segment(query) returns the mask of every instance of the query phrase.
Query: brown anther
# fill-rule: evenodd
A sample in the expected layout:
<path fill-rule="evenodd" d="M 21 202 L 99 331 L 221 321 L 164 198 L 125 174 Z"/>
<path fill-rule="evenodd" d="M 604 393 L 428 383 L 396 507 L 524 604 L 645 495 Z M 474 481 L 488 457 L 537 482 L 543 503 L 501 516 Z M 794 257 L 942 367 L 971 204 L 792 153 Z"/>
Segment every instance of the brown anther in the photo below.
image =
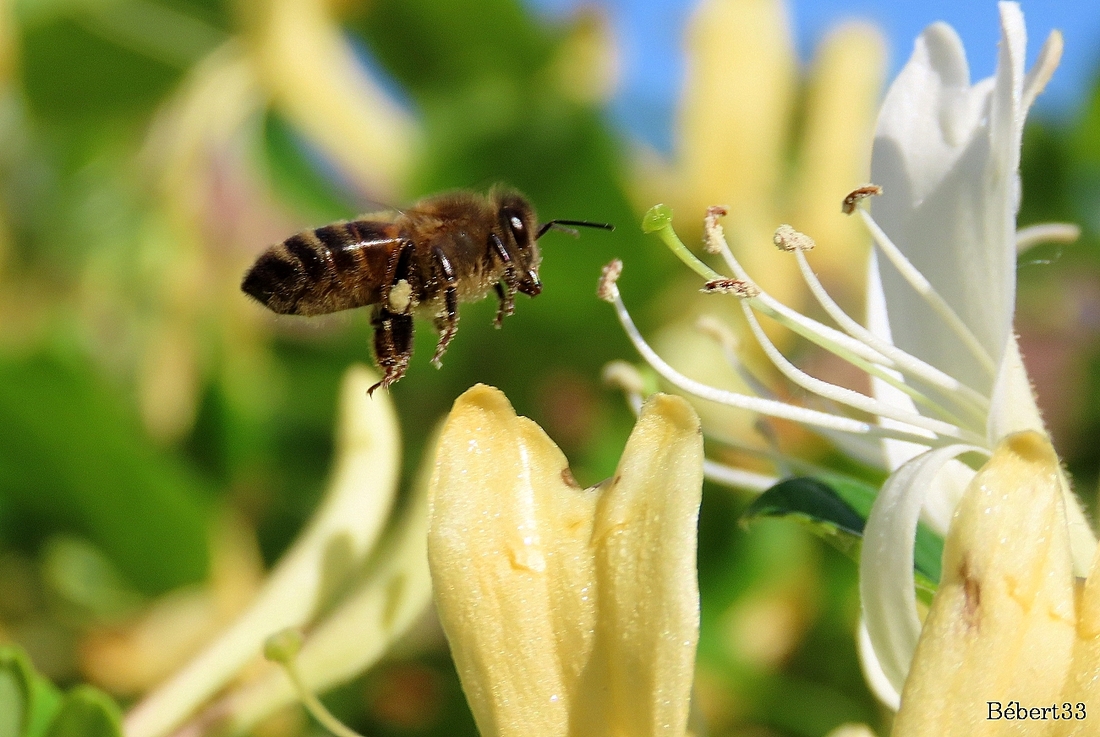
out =
<path fill-rule="evenodd" d="M 789 252 L 811 250 L 815 247 L 815 243 L 812 238 L 789 225 L 783 224 L 778 227 L 773 237 L 773 242 L 775 246 L 781 250 Z"/>
<path fill-rule="evenodd" d="M 709 294 L 732 294 L 740 298 L 750 298 L 758 296 L 760 292 L 759 288 L 749 281 L 734 279 L 719 279 L 706 282 L 701 292 Z"/>
<path fill-rule="evenodd" d="M 880 196 L 883 192 L 882 187 L 873 184 L 869 184 L 860 187 L 854 190 L 845 197 L 842 204 L 842 212 L 847 215 L 853 214 L 857 206 L 862 200 L 872 196 Z"/>
<path fill-rule="evenodd" d="M 603 267 L 598 284 L 597 295 L 599 299 L 609 302 L 614 303 L 618 293 L 616 282 L 621 274 L 623 266 L 622 260 L 615 259 Z"/>
<path fill-rule="evenodd" d="M 724 232 L 722 227 L 718 221 L 719 218 L 728 214 L 728 207 L 719 205 L 708 207 L 705 219 L 704 240 L 704 250 L 709 253 L 716 254 L 721 252 L 724 239 Z"/>

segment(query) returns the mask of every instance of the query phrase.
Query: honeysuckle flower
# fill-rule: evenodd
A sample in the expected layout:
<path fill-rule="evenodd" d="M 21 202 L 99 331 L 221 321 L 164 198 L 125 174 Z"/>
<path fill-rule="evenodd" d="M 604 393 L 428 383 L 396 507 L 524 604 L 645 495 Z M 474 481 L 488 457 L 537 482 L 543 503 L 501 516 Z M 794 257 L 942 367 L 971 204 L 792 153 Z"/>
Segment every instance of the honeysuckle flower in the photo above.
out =
<path fill-rule="evenodd" d="M 383 554 L 376 550 L 393 506 L 400 466 L 398 427 L 389 395 L 367 396 L 367 389 L 378 380 L 372 371 L 360 366 L 348 370 L 342 387 L 333 474 L 322 503 L 304 531 L 273 570 L 248 608 L 216 639 L 126 715 L 124 726 L 127 737 L 160 737 L 174 732 L 213 694 L 223 689 L 245 666 L 260 660 L 266 638 L 288 628 L 311 628 L 298 660 L 307 687 L 318 690 L 349 679 L 373 663 L 431 601 L 425 548 L 426 482 L 418 502 L 414 499 Z M 179 732 L 192 735 L 241 731 L 294 697 L 283 676 L 272 667 L 216 703 Z M 379 565 L 364 568 L 368 558 L 377 555 Z"/>
<path fill-rule="evenodd" d="M 957 508 L 944 548 L 942 580 L 922 629 L 893 730 L 894 737 L 1001 734 L 1034 735 L 1080 735 L 1096 733 L 1090 723 L 1100 690 L 1100 564 L 1100 559 L 1087 562 L 1091 569 L 1084 587 L 1078 586 L 1065 506 L 1068 489 L 1055 452 L 1043 434 L 1030 430 L 1005 436 L 969 486 Z"/>
<path fill-rule="evenodd" d="M 868 325 L 877 336 L 947 373 L 989 402 L 974 427 L 984 431 L 982 442 L 927 451 L 925 446 L 885 441 L 885 454 L 894 473 L 880 494 L 866 526 L 861 568 L 861 589 L 869 643 L 890 685 L 900 692 L 921 628 L 912 594 L 912 546 L 898 543 L 912 541 L 922 507 L 927 521 L 943 533 L 972 471 L 954 458 L 977 449 L 984 457 L 1009 434 L 1026 430 L 1046 435 L 1013 333 L 1017 244 L 1015 219 L 1021 193 L 1018 172 L 1023 125 L 1028 109 L 1057 66 L 1062 50 L 1061 35 L 1052 32 L 1029 73 L 1024 71 L 1026 33 L 1022 13 L 1016 3 L 1001 3 L 1001 39 L 996 76 L 971 86 L 963 47 L 954 31 L 943 23 L 932 26 L 918 40 L 914 54 L 888 93 L 881 112 L 872 159 L 872 179 L 886 191 L 873 205 L 874 218 L 865 210 L 858 211 L 877 239 L 897 245 L 881 249 L 870 262 Z M 1083 575 L 1091 561 L 1096 541 L 1067 483 L 1063 485 L 1076 571 Z M 876 378 L 875 395 L 894 406 L 914 408 L 914 401 Z M 939 391 L 916 376 L 909 384 L 934 397 Z"/>
<path fill-rule="evenodd" d="M 683 398 L 658 394 L 646 401 L 612 480 L 585 490 L 574 481 L 564 455 L 534 422 L 517 416 L 502 392 L 479 384 L 458 398 L 443 430 L 431 485 L 428 554 L 437 608 L 468 700 L 482 737 L 683 736 L 686 732 L 699 622 L 699 604 L 696 571 L 696 524 L 701 495 L 702 441 L 698 417 Z"/>
<path fill-rule="evenodd" d="M 918 519 L 944 535 L 963 490 L 1003 438 L 1021 431 L 1045 434 L 1013 332 L 1016 252 L 1037 237 L 1071 237 L 1072 229 L 1059 226 L 1017 234 L 1015 220 L 1020 196 L 1018 172 L 1023 123 L 1028 109 L 1054 71 L 1061 53 L 1061 35 L 1052 32 L 1029 73 L 1024 71 L 1026 33 L 1019 5 L 1002 1 L 1000 54 L 996 75 L 971 86 L 963 45 L 949 25 L 935 23 L 918 39 L 913 55 L 887 94 L 880 114 L 872 157 L 873 186 L 859 189 L 843 205 L 864 223 L 875 243 L 868 279 L 868 326 L 851 319 L 822 288 L 805 254 L 812 244 L 785 227 L 776 231 L 775 244 L 795 259 L 809 288 L 840 331 L 798 313 L 763 291 L 729 249 L 717 220 L 724 209 L 712 208 L 707 218 L 707 247 L 722 255 L 731 273 L 721 275 L 691 255 L 672 232 L 668 210 L 653 209 L 643 227 L 658 234 L 706 281 L 704 292 L 736 295 L 753 334 L 778 370 L 798 387 L 863 415 L 781 402 L 761 391 L 755 396 L 719 390 L 683 376 L 652 350 L 636 329 L 614 285 L 615 270 L 606 275 L 601 291 L 614 305 L 626 331 L 647 362 L 670 383 L 698 397 L 803 423 L 862 453 L 870 449 L 868 439 L 880 444 L 880 462 L 891 472 L 866 523 L 861 560 L 861 593 L 865 625 L 860 639 L 870 681 L 884 701 L 896 707 L 922 627 L 914 598 L 913 551 Z M 811 377 L 785 358 L 762 330 L 755 313 L 766 314 L 870 375 L 873 391 L 870 396 Z M 1084 573 L 1095 549 L 1095 538 L 1063 478 L 1064 503 L 1075 571 Z M 718 479 L 759 489 L 767 480 L 711 465 L 707 473 Z M 872 210 L 865 209 L 860 198 L 878 194 Z"/>

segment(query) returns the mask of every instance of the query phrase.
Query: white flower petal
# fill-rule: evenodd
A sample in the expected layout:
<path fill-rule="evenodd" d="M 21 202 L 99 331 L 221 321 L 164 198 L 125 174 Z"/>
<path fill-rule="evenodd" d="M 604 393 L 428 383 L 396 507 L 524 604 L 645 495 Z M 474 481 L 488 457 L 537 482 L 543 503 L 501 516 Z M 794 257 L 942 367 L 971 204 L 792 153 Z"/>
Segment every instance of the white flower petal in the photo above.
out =
<path fill-rule="evenodd" d="M 867 285 L 867 326 L 869 330 L 883 340 L 893 343 L 892 331 L 887 313 L 887 303 L 883 288 L 878 254 L 873 249 L 870 254 Z M 883 439 L 882 444 L 888 468 L 894 470 L 926 450 L 927 446 L 913 442 L 891 439 Z M 875 397 L 883 401 L 905 410 L 916 411 L 916 405 L 911 397 L 887 382 L 875 377 L 871 377 L 872 390 Z M 879 422 L 888 427 L 897 426 L 896 422 L 886 419 Z"/>
<path fill-rule="evenodd" d="M 886 676 L 878 659 L 866 628 L 866 623 L 861 616 L 857 634 L 857 648 L 863 673 L 866 680 L 873 694 L 884 704 L 896 712 L 900 706 L 900 694 Z"/>
<path fill-rule="evenodd" d="M 1045 435 L 1046 433 L 1022 359 L 1017 342 L 1014 335 L 1009 335 L 1003 354 L 1003 359 L 994 385 L 990 410 L 987 426 L 987 433 L 990 447 L 995 446 L 1003 438 L 1012 433 L 1033 430 Z"/>
<path fill-rule="evenodd" d="M 1012 325 L 1015 296 L 1015 217 L 1018 200 L 1019 143 L 1025 111 L 1023 103 L 1023 59 L 1026 36 L 1018 5 L 1002 2 L 1002 39 L 997 76 L 971 86 L 964 52 L 955 31 L 943 24 L 934 24 L 918 39 L 914 53 L 887 95 L 879 121 L 873 155 L 872 178 L 885 192 L 873 205 L 875 220 L 977 337 L 990 356 L 999 361 Z M 887 316 L 896 345 L 984 393 L 990 393 L 994 379 L 949 330 L 934 328 L 943 323 L 889 263 L 879 262 Z"/>
<path fill-rule="evenodd" d="M 868 635 L 884 674 L 895 690 L 901 692 L 921 629 L 914 598 L 915 582 L 913 568 L 916 529 L 926 495 L 931 491 L 943 467 L 958 456 L 968 452 L 988 452 L 975 446 L 957 444 L 930 451 L 906 463 L 889 478 L 876 498 L 864 531 L 860 563 L 860 594 Z"/>

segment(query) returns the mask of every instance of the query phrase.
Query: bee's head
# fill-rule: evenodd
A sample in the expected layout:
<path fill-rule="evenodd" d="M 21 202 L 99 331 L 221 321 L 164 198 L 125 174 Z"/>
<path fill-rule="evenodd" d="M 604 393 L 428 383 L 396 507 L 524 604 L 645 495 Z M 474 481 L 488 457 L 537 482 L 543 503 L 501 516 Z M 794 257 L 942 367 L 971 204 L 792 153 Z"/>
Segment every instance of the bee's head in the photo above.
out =
<path fill-rule="evenodd" d="M 514 192 L 497 193 L 498 220 L 501 244 L 513 266 L 518 281 L 517 290 L 530 296 L 537 296 L 542 288 L 538 273 L 541 257 L 537 242 L 538 231 L 537 220 L 533 208 L 525 198 Z"/>

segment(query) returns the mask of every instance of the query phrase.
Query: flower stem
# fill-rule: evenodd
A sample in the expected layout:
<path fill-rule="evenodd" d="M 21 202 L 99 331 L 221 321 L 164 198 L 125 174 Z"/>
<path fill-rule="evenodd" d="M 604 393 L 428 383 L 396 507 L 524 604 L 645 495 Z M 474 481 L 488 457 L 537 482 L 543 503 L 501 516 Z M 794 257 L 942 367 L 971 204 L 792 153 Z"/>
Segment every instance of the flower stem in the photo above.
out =
<path fill-rule="evenodd" d="M 291 628 L 269 638 L 264 651 L 266 657 L 280 666 L 288 676 L 301 703 L 315 720 L 337 737 L 364 737 L 361 734 L 350 728 L 333 715 L 305 684 L 297 667 L 297 655 L 302 643 L 301 634 Z"/>

